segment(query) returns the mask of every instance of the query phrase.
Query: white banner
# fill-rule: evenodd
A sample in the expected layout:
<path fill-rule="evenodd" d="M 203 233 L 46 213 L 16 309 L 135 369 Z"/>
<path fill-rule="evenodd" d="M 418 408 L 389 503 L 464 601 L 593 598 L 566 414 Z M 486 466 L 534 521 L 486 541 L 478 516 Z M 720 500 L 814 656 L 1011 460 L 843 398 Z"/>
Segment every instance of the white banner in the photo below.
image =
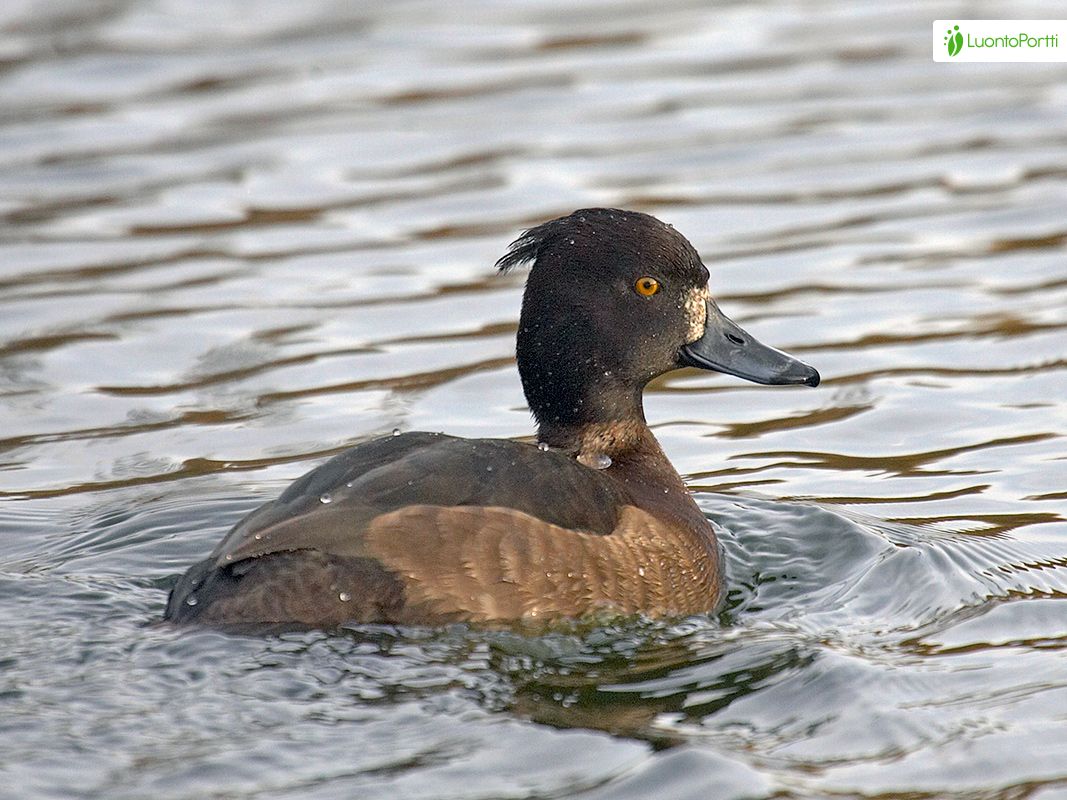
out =
<path fill-rule="evenodd" d="M 1067 20 L 981 20 L 957 19 L 953 20 L 935 20 L 933 24 L 933 61 L 938 62 L 1067 62 Z"/>

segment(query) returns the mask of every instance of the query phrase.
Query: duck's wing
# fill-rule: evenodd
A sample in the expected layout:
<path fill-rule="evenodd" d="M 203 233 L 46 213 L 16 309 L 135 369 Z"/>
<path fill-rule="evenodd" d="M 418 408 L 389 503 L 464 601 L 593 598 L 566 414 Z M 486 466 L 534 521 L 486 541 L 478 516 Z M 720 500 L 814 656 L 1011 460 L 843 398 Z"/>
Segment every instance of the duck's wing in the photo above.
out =
<path fill-rule="evenodd" d="M 615 485 L 601 473 L 559 453 L 517 442 L 491 439 L 463 439 L 424 432 L 379 438 L 353 447 L 298 479 L 276 500 L 252 512 L 232 529 L 210 556 L 218 568 L 273 553 L 307 549 L 344 557 L 372 556 L 363 535 L 375 519 L 411 506 L 494 508 L 511 509 L 560 528 L 597 535 L 611 533 L 626 502 Z"/>

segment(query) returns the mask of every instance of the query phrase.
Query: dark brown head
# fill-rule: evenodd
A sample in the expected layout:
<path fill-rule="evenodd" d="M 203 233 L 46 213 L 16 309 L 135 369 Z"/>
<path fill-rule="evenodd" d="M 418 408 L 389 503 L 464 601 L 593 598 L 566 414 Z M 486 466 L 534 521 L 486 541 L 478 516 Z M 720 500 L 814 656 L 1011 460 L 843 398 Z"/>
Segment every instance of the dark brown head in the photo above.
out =
<path fill-rule="evenodd" d="M 518 366 L 526 397 L 539 424 L 544 427 L 579 427 L 589 424 L 643 418 L 641 393 L 650 379 L 684 365 L 716 370 L 761 383 L 818 385 L 819 375 L 812 367 L 758 342 L 720 312 L 708 293 L 708 273 L 694 247 L 672 227 L 644 213 L 611 209 L 584 209 L 526 231 L 497 263 L 502 272 L 524 262 L 533 262 L 523 300 L 517 343 Z"/>

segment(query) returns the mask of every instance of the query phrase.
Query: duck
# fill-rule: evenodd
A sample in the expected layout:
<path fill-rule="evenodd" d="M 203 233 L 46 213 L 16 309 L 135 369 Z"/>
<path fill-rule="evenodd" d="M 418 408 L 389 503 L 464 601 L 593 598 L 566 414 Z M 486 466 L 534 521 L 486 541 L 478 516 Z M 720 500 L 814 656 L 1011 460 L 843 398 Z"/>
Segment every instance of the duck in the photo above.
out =
<path fill-rule="evenodd" d="M 708 290 L 709 273 L 693 245 L 673 227 L 644 212 L 590 207 L 524 230 L 495 265 L 501 273 L 529 264 L 517 333 L 516 362 L 522 387 L 537 428 L 536 441 L 461 438 L 434 432 L 396 432 L 359 443 L 302 476 L 275 499 L 240 519 L 207 558 L 191 566 L 172 588 L 163 618 L 173 623 L 216 626 L 283 625 L 324 628 L 370 623 L 407 625 L 551 623 L 612 615 L 666 618 L 713 613 L 722 607 L 726 592 L 722 553 L 715 526 L 705 517 L 647 425 L 642 392 L 652 379 L 682 367 L 715 371 L 764 385 L 819 385 L 817 369 L 756 339 L 721 311 Z"/>

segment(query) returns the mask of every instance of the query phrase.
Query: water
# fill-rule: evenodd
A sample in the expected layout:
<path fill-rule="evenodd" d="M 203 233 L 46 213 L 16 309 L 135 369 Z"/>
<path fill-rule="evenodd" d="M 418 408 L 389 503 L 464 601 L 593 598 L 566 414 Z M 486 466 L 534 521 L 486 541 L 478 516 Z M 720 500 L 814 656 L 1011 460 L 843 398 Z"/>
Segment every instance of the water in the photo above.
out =
<path fill-rule="evenodd" d="M 577 456 L 577 460 L 581 463 L 591 468 L 599 470 L 606 469 L 612 465 L 612 461 L 609 455 L 603 454 L 592 454 L 582 453 Z"/>
<path fill-rule="evenodd" d="M 964 4 L 775 2 L 722 4 L 424 3 L 228 3 L 23 0 L 0 8 L 0 216 L 0 795 L 15 797 L 502 798 L 958 797 L 1067 798 L 1067 482 L 1064 329 L 1067 324 L 1067 65 L 933 65 L 929 22 L 968 10 Z M 492 276 L 491 265 L 523 226 L 584 206 L 612 204 L 649 211 L 680 228 L 704 254 L 721 307 L 756 335 L 818 366 L 821 388 L 766 389 L 714 374 L 676 373 L 652 386 L 646 406 L 655 431 L 709 516 L 726 527 L 730 604 L 720 618 L 579 628 L 535 636 L 457 628 L 236 636 L 157 626 L 168 587 L 238 519 L 321 459 L 365 437 L 400 429 L 511 437 L 532 434 L 511 356 L 523 275 Z M 1062 17 L 1058 4 L 1017 3 L 1014 17 Z"/>

